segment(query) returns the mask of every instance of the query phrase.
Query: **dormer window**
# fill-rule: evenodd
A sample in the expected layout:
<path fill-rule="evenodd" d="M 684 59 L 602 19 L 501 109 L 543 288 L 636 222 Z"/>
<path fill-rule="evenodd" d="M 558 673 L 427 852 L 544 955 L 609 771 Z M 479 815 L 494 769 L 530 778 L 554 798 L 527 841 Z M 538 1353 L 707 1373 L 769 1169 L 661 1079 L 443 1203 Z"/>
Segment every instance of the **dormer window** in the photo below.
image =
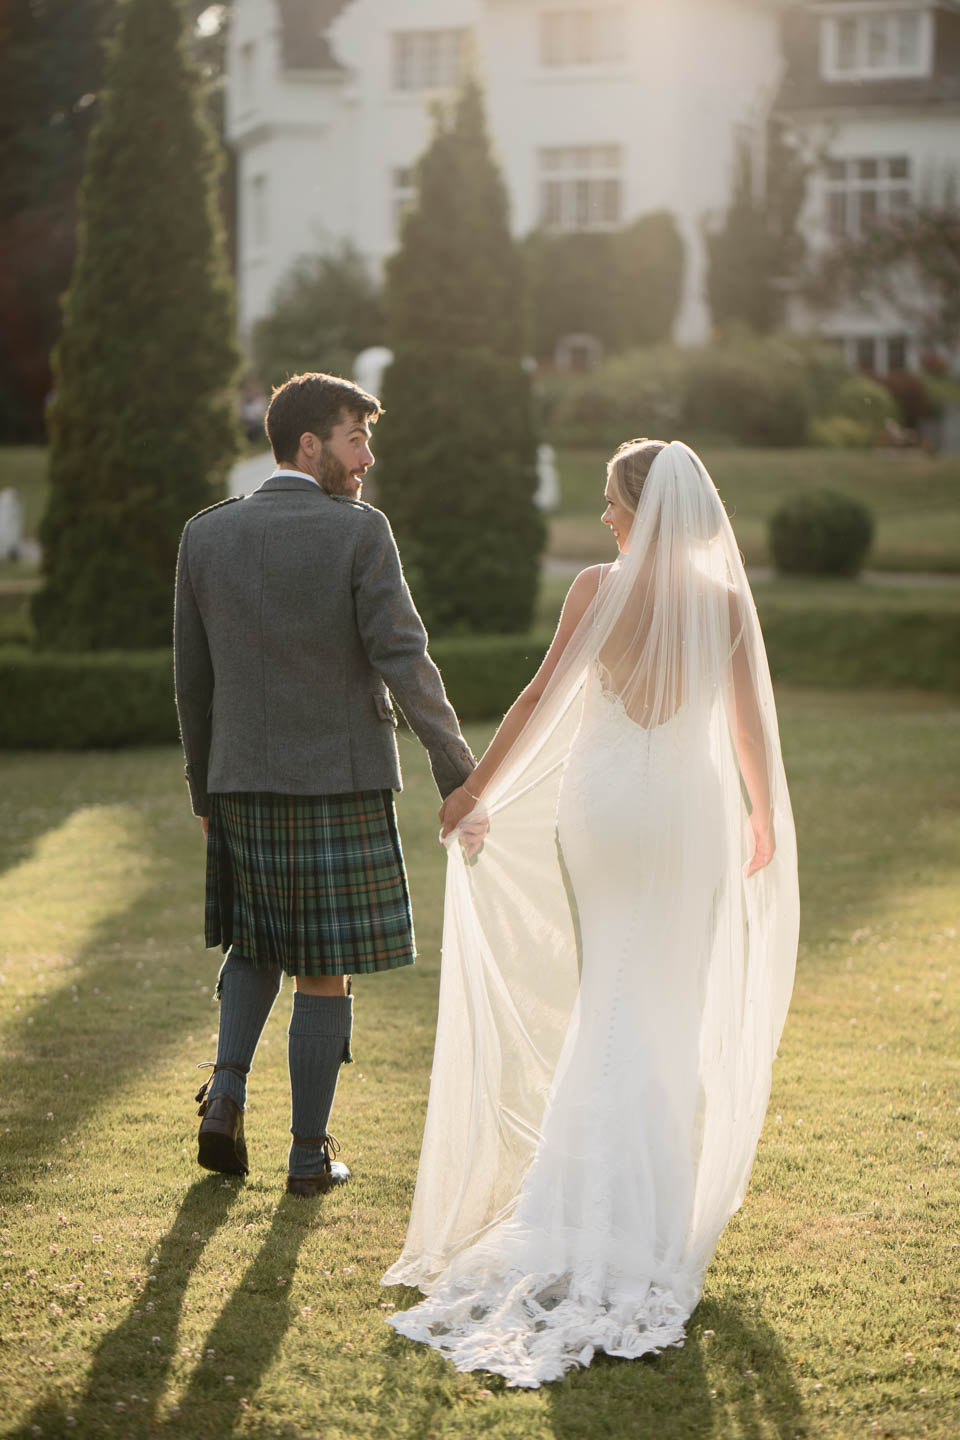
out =
<path fill-rule="evenodd" d="M 933 42 L 932 16 L 930 10 L 887 4 L 854 3 L 842 6 L 823 7 L 820 25 L 820 67 L 823 78 L 829 81 L 864 81 L 894 78 L 913 78 L 928 76 L 931 70 Z"/>

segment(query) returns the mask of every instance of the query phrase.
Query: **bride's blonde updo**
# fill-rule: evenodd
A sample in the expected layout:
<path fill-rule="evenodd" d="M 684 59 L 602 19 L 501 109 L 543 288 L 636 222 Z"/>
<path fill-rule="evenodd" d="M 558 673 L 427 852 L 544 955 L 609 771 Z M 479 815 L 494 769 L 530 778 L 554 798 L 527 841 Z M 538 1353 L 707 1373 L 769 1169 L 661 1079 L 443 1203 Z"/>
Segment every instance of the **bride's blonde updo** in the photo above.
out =
<path fill-rule="evenodd" d="M 643 486 L 655 458 L 667 446 L 667 442 L 645 438 L 636 438 L 621 444 L 607 465 L 607 474 L 615 500 L 635 512 L 638 506 Z"/>

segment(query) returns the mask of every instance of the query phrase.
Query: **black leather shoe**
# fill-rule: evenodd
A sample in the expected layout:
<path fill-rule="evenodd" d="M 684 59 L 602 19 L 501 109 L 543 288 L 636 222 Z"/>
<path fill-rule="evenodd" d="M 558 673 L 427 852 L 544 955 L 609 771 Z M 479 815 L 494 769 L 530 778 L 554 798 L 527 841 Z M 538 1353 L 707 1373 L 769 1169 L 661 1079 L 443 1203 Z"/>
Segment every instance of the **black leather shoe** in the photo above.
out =
<path fill-rule="evenodd" d="M 346 1164 L 338 1161 L 330 1161 L 321 1172 L 311 1175 L 288 1175 L 286 1189 L 288 1194 L 295 1195 L 304 1198 L 313 1198 L 345 1183 L 350 1177 L 350 1172 Z"/>
<path fill-rule="evenodd" d="M 243 1109 L 226 1093 L 215 1096 L 202 1107 L 202 1119 L 198 1136 L 198 1162 L 201 1167 L 220 1173 L 245 1175 L 249 1173 L 248 1159 L 244 1136 Z"/>

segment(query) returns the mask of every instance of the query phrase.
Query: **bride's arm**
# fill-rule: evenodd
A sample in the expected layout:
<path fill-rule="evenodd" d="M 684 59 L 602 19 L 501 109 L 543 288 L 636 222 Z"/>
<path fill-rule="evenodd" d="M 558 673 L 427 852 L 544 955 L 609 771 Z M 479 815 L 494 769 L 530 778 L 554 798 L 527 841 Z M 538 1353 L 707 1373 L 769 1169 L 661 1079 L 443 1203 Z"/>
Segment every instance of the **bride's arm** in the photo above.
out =
<path fill-rule="evenodd" d="M 580 573 L 573 582 L 565 600 L 554 638 L 536 674 L 512 704 L 478 765 L 469 776 L 467 784 L 450 793 L 440 812 L 444 836 L 450 833 L 471 810 L 494 774 L 506 758 L 544 693 L 566 647 L 598 591 L 603 566 L 592 566 Z"/>
<path fill-rule="evenodd" d="M 775 849 L 769 775 L 763 726 L 757 697 L 743 636 L 742 620 L 735 602 L 730 600 L 731 634 L 736 636 L 731 662 L 733 701 L 730 719 L 741 772 L 751 804 L 751 825 L 754 836 L 755 851 L 746 871 L 749 877 L 771 861 Z"/>

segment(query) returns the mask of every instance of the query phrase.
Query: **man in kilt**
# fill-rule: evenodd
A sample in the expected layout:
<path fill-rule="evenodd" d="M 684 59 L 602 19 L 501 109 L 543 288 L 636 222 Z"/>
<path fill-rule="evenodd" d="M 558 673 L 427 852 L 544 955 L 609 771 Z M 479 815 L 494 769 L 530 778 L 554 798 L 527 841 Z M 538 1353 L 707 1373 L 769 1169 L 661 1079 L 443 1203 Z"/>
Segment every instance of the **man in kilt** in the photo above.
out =
<path fill-rule="evenodd" d="M 213 506 L 190 519 L 182 536 L 177 571 L 175 617 L 176 694 L 191 802 L 207 836 L 206 945 L 220 945 L 226 956 L 219 976 L 220 1020 L 217 1060 L 200 1094 L 199 1164 L 222 1173 L 249 1173 L 243 1125 L 247 1073 L 285 971 L 295 979 L 289 1042 L 292 1113 L 287 1189 L 295 1195 L 316 1196 L 350 1176 L 327 1127 L 341 1063 L 349 1061 L 352 1018 L 351 976 L 411 964 L 415 954 L 410 903 L 392 795 L 401 785 L 392 694 L 427 753 L 443 798 L 467 779 L 475 764 L 426 647 L 426 634 L 408 591 L 386 516 L 359 500 L 363 475 L 373 463 L 369 434 L 381 411 L 379 400 L 347 381 L 319 373 L 294 377 L 274 393 L 265 421 L 278 468 L 253 494 Z"/>

